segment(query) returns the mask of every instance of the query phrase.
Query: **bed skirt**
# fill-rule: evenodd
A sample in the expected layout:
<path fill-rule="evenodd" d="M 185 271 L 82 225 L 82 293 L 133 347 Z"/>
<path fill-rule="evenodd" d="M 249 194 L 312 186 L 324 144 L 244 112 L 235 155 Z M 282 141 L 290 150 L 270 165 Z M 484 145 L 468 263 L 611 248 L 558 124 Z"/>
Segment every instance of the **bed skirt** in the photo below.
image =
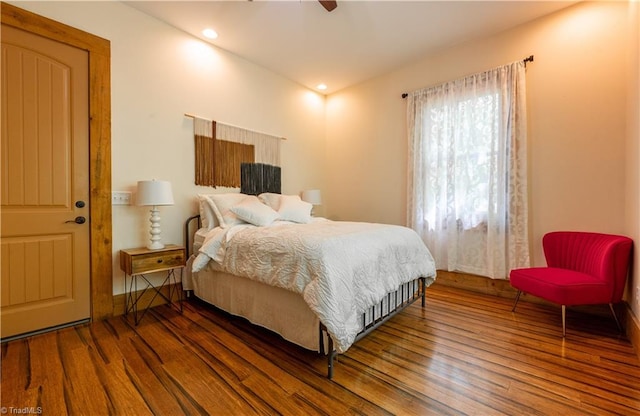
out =
<path fill-rule="evenodd" d="M 191 276 L 191 285 L 195 296 L 233 315 L 244 317 L 252 323 L 261 326 L 277 333 L 286 340 L 309 350 L 320 352 L 319 327 L 320 323 L 317 317 L 306 304 L 300 295 L 284 289 L 271 286 L 242 277 L 207 268 Z"/>

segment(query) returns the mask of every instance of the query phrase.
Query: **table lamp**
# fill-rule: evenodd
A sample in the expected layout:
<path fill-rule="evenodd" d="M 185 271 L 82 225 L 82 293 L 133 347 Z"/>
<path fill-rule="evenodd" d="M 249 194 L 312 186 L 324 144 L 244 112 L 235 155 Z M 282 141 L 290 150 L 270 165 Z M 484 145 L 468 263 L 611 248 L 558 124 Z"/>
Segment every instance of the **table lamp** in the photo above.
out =
<path fill-rule="evenodd" d="M 165 247 L 161 242 L 161 235 L 159 211 L 157 207 L 161 205 L 173 205 L 174 201 L 172 193 L 171 183 L 167 181 L 156 180 L 138 181 L 137 188 L 137 205 L 142 206 L 152 206 L 150 213 L 150 242 L 147 248 L 152 249 L 161 249 Z"/>
<path fill-rule="evenodd" d="M 302 192 L 302 194 L 301 199 L 306 202 L 310 203 L 314 206 L 323 204 L 322 203 L 321 196 L 321 191 L 316 189 L 311 189 L 313 190 L 306 190 Z"/>

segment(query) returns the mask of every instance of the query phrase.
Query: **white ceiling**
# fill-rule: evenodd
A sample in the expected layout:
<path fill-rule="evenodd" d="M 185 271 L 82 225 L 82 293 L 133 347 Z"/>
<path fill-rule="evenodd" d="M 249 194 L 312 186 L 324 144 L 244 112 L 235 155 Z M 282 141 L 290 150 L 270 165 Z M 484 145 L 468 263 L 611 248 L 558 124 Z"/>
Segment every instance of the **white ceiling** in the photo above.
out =
<path fill-rule="evenodd" d="M 331 93 L 403 66 L 449 46 L 502 31 L 569 6 L 577 1 L 402 1 L 394 0 L 380 1 L 338 0 L 338 8 L 328 13 L 317 0 L 259 1 L 236 0 L 232 1 L 124 1 L 128 5 L 201 39 L 206 40 L 200 32 L 209 26 L 219 33 L 218 39 L 208 42 L 315 90 L 318 83 L 324 83 L 329 87 L 324 93 Z"/>

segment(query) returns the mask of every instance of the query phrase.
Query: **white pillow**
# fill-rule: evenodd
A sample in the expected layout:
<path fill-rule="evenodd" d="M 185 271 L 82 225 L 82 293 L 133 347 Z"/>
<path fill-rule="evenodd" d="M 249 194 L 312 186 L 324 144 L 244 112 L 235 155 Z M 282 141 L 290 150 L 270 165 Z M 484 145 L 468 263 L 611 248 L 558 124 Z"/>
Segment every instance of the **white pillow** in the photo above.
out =
<path fill-rule="evenodd" d="M 243 223 L 244 221 L 237 217 L 235 213 L 229 209 L 240 203 L 240 202 L 249 195 L 238 193 L 227 193 L 225 194 L 210 194 L 209 199 L 212 203 L 214 212 L 219 224 L 223 228 L 227 228 L 237 224 Z"/>
<path fill-rule="evenodd" d="M 244 221 L 257 226 L 265 226 L 269 225 L 279 217 L 278 213 L 270 207 L 264 204 L 255 196 L 249 196 L 245 198 L 238 204 L 230 208 L 231 211 L 237 215 L 237 217 Z"/>
<path fill-rule="evenodd" d="M 298 195 L 283 195 L 280 199 L 280 206 L 278 210 L 281 220 L 286 220 L 299 223 L 309 223 L 311 220 L 311 216 L 312 204 L 302 201 Z"/>
<path fill-rule="evenodd" d="M 263 193 L 259 195 L 258 196 L 259 200 L 276 211 L 279 209 L 280 205 L 280 200 L 282 196 L 281 194 L 273 193 Z"/>
<path fill-rule="evenodd" d="M 210 230 L 218 226 L 218 221 L 216 215 L 214 211 L 214 207 L 212 202 L 209 198 L 210 194 L 199 194 L 197 195 L 199 206 L 199 211 L 201 222 L 201 226 L 206 229 Z"/>

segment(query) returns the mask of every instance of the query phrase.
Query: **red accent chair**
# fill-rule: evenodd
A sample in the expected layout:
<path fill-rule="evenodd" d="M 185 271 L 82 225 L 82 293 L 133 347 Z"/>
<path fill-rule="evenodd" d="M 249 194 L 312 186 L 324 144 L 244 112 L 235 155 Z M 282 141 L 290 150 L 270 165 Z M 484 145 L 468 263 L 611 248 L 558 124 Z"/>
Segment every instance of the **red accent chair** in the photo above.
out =
<path fill-rule="evenodd" d="M 512 311 L 514 311 L 522 292 L 562 305 L 562 316 L 563 338 L 566 334 L 565 323 L 565 306 L 608 303 L 617 325 L 621 331 L 620 324 L 613 308 L 613 304 L 622 300 L 627 276 L 632 245 L 632 240 L 623 236 L 584 232 L 560 231 L 546 234 L 542 241 L 547 267 L 540 267 L 515 269 L 510 272 L 510 284 L 518 290 Z"/>

